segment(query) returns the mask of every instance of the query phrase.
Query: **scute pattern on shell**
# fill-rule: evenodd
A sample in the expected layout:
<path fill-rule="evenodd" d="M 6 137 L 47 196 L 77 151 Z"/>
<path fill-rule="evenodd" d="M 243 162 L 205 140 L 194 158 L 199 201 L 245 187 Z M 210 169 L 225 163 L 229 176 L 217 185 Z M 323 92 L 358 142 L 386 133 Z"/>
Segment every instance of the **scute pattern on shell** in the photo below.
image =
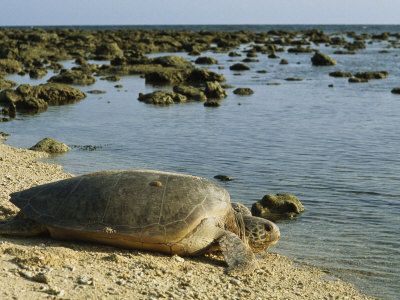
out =
<path fill-rule="evenodd" d="M 42 224 L 55 227 L 91 232 L 105 232 L 129 235 L 135 237 L 141 242 L 164 243 L 178 241 L 189 233 L 205 218 L 226 215 L 230 209 L 230 199 L 227 191 L 215 183 L 206 179 L 193 176 L 166 172 L 135 170 L 100 172 L 72 178 L 36 187 L 13 194 L 11 200 L 16 205 L 29 217 Z M 161 186 L 149 184 L 156 181 L 161 182 Z"/>

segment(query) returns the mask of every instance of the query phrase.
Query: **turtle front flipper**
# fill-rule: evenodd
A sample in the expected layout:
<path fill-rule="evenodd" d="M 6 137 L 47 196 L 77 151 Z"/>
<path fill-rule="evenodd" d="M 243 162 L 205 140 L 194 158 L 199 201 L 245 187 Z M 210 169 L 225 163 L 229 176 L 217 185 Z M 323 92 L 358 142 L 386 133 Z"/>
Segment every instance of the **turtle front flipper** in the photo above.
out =
<path fill-rule="evenodd" d="M 20 213 L 13 218 L 0 223 L 0 235 L 4 235 L 21 236 L 25 237 L 38 235 L 47 231 L 47 227 L 28 218 L 24 214 Z"/>
<path fill-rule="evenodd" d="M 250 248 L 245 244 L 243 242 L 238 236 L 231 232 L 226 231 L 218 240 L 219 245 L 225 260 L 228 265 L 228 273 L 233 275 L 234 274 L 244 274 L 253 272 L 257 265 L 254 255 Z"/>

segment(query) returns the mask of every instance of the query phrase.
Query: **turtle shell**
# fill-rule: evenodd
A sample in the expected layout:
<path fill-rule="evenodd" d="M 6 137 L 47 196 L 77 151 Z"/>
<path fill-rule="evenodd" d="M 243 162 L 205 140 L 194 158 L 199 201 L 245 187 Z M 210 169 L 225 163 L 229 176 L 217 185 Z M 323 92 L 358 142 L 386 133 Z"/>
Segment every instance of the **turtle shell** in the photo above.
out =
<path fill-rule="evenodd" d="M 230 198 L 228 192 L 216 183 L 203 178 L 175 173 L 141 170 L 125 170 L 93 173 L 34 187 L 11 195 L 11 202 L 18 206 L 29 218 L 47 226 L 84 232 L 113 233 L 117 235 L 127 235 L 142 243 L 172 243 L 180 240 L 195 229 L 203 219 L 226 215 L 230 210 Z"/>

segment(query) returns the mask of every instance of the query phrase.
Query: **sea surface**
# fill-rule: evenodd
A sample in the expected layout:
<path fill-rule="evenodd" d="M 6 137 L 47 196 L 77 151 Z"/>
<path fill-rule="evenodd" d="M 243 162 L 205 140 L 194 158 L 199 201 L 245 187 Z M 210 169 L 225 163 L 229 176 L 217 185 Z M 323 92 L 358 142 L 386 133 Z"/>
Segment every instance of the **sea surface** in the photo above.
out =
<path fill-rule="evenodd" d="M 100 80 L 90 87 L 77 87 L 84 91 L 105 90 L 105 95 L 88 94 L 87 98 L 75 104 L 52 107 L 38 115 L 17 115 L 17 119 L 0 125 L 0 130 L 12 134 L 6 143 L 19 147 L 30 147 L 45 137 L 51 137 L 73 146 L 95 145 L 98 149 L 90 151 L 75 147 L 67 154 L 50 158 L 46 162 L 61 164 L 65 171 L 78 175 L 83 173 L 108 169 L 151 169 L 181 172 L 213 179 L 216 174 L 227 174 L 236 180 L 220 184 L 228 190 L 233 201 L 241 202 L 249 207 L 266 194 L 291 193 L 298 197 L 305 207 L 305 212 L 295 219 L 278 223 L 281 230 L 281 241 L 269 250 L 288 256 L 298 264 L 319 266 L 326 271 L 328 277 L 348 281 L 367 294 L 383 299 L 398 299 L 400 292 L 400 96 L 391 93 L 391 88 L 400 87 L 400 49 L 389 48 L 386 41 L 370 44 L 355 55 L 334 55 L 335 49 L 321 45 L 312 47 L 338 60 L 338 65 L 330 67 L 313 67 L 310 60 L 312 54 L 277 53 L 280 57 L 288 60 L 290 65 L 280 65 L 279 61 L 260 54 L 256 63 L 248 63 L 252 70 L 238 73 L 228 69 L 233 63 L 241 61 L 244 57 L 231 58 L 225 53 L 201 53 L 218 59 L 219 64 L 206 67 L 225 76 L 229 85 L 254 89 L 254 95 L 240 97 L 228 90 L 229 95 L 218 108 L 205 107 L 197 102 L 160 107 L 142 103 L 137 100 L 138 94 L 161 89 L 147 84 L 138 76 L 121 77 L 122 88 L 114 88 L 116 83 Z M 235 31 L 245 29 L 259 32 L 274 29 L 292 30 L 321 29 L 328 33 L 353 32 L 362 33 L 400 32 L 400 26 L 337 25 L 287 26 L 262 25 L 222 26 L 205 25 L 201 26 L 123 26 L 71 27 L 81 29 L 112 29 L 125 28 Z M 358 84 L 350 84 L 346 78 L 329 78 L 328 73 L 337 70 L 349 72 L 384 70 L 389 72 L 389 78 Z M 53 74 L 39 80 L 14 75 L 6 77 L 19 83 L 41 84 Z M 288 77 L 299 77 L 302 81 L 284 81 Z M 62 64 L 68 68 L 74 65 L 71 60 Z M 177 53 L 190 60 L 196 59 L 184 53 Z M 247 49 L 249 45 L 243 45 L 237 51 Z M 264 75 L 256 70 L 269 70 Z M 388 49 L 390 53 L 379 53 Z"/>

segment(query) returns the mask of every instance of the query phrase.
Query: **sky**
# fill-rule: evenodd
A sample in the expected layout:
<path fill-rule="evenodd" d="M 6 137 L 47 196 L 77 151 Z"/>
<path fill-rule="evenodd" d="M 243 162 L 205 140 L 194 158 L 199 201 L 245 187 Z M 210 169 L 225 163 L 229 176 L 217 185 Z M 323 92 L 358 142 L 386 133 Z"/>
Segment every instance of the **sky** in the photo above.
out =
<path fill-rule="evenodd" d="M 0 26 L 45 25 L 153 25 L 176 24 L 400 24 L 400 0 L 141 0 L 137 1 L 133 0 L 0 0 Z"/>

